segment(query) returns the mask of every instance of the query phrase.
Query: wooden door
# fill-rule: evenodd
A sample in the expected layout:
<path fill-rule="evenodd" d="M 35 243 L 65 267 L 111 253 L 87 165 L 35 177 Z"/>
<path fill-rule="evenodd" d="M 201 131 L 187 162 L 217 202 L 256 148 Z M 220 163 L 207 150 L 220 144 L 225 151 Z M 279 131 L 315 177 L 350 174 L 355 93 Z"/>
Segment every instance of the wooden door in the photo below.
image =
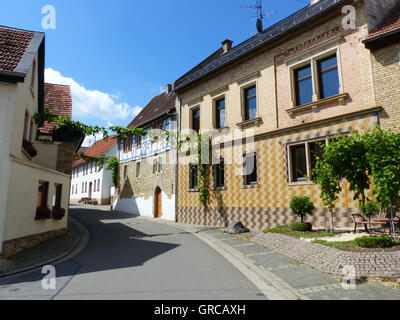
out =
<path fill-rule="evenodd" d="M 159 188 L 157 188 L 155 194 L 155 212 L 154 217 L 157 218 L 161 218 L 162 216 L 162 196 L 161 189 Z"/>

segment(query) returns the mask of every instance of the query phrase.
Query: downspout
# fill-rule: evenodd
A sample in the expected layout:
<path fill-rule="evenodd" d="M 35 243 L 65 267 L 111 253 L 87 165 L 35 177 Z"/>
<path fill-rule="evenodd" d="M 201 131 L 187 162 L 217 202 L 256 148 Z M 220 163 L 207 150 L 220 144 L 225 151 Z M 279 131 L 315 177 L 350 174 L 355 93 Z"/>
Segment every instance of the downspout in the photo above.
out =
<path fill-rule="evenodd" d="M 179 155 L 178 142 L 177 140 L 176 155 L 176 160 L 175 179 L 175 222 L 178 222 L 178 195 L 179 191 L 178 186 L 178 181 L 179 161 Z M 177 115 L 177 131 L 178 129 L 177 135 L 179 135 L 181 131 L 181 119 L 182 105 L 182 101 L 183 100 L 179 99 L 179 112 Z"/>

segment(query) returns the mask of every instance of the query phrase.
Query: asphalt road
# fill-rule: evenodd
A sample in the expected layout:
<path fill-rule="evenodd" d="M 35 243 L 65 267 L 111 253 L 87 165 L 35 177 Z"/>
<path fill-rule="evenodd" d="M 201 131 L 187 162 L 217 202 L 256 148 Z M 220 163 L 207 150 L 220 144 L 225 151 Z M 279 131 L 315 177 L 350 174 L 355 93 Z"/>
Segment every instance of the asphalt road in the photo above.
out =
<path fill-rule="evenodd" d="M 55 265 L 56 275 L 56 289 L 46 290 L 42 288 L 42 280 L 45 275 L 40 270 L 0 280 L 0 299 L 61 299 L 84 300 L 88 299 L 179 300 L 250 300 L 266 299 L 264 295 L 241 273 L 218 253 L 193 235 L 180 229 L 146 220 L 134 218 L 130 215 L 111 213 L 104 211 L 85 209 L 72 209 L 70 214 L 86 226 L 90 233 L 90 238 L 85 248 L 75 257 Z"/>

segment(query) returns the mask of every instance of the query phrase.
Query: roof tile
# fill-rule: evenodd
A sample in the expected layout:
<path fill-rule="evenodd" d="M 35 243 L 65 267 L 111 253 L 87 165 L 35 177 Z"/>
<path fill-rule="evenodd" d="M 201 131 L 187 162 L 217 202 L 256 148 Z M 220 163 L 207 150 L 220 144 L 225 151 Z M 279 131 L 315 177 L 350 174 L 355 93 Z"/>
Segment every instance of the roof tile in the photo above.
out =
<path fill-rule="evenodd" d="M 54 84 L 45 83 L 45 92 L 44 103 L 45 109 L 51 108 L 50 109 L 52 113 L 61 116 L 65 116 L 72 117 L 72 102 L 70 88 L 68 85 L 64 85 Z M 50 123 L 50 124 L 46 122 L 43 127 L 38 130 L 43 133 L 50 133 L 55 127 L 57 123 Z"/>
<path fill-rule="evenodd" d="M 35 33 L 32 32 L 15 29 L 4 27 L 0 27 L 0 71 L 14 71 L 18 65 L 30 43 Z"/>

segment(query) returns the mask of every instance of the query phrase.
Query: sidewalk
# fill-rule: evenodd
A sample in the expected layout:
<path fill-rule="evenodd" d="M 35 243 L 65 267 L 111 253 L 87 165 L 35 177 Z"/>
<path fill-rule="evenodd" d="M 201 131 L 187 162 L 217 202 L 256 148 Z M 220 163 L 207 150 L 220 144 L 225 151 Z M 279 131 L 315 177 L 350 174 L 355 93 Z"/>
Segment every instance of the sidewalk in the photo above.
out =
<path fill-rule="evenodd" d="M 203 240 L 224 251 L 229 252 L 230 255 L 239 257 L 249 270 L 255 271 L 267 284 L 271 285 L 280 292 L 286 299 L 317 300 L 400 300 L 400 289 L 395 289 L 390 286 L 371 281 L 358 282 L 355 289 L 345 289 L 340 278 L 326 274 L 286 256 L 251 241 L 249 240 L 259 233 L 250 233 L 239 235 L 232 235 L 225 233 L 223 229 L 209 227 L 195 226 L 159 220 L 153 220 L 155 221 L 184 229 L 193 233 Z"/>
<path fill-rule="evenodd" d="M 24 251 L 9 259 L 0 259 L 0 278 L 32 270 L 58 261 L 72 254 L 87 237 L 87 230 L 82 225 L 69 216 L 68 227 L 68 233 L 60 237 L 45 242 L 39 245 Z"/>

